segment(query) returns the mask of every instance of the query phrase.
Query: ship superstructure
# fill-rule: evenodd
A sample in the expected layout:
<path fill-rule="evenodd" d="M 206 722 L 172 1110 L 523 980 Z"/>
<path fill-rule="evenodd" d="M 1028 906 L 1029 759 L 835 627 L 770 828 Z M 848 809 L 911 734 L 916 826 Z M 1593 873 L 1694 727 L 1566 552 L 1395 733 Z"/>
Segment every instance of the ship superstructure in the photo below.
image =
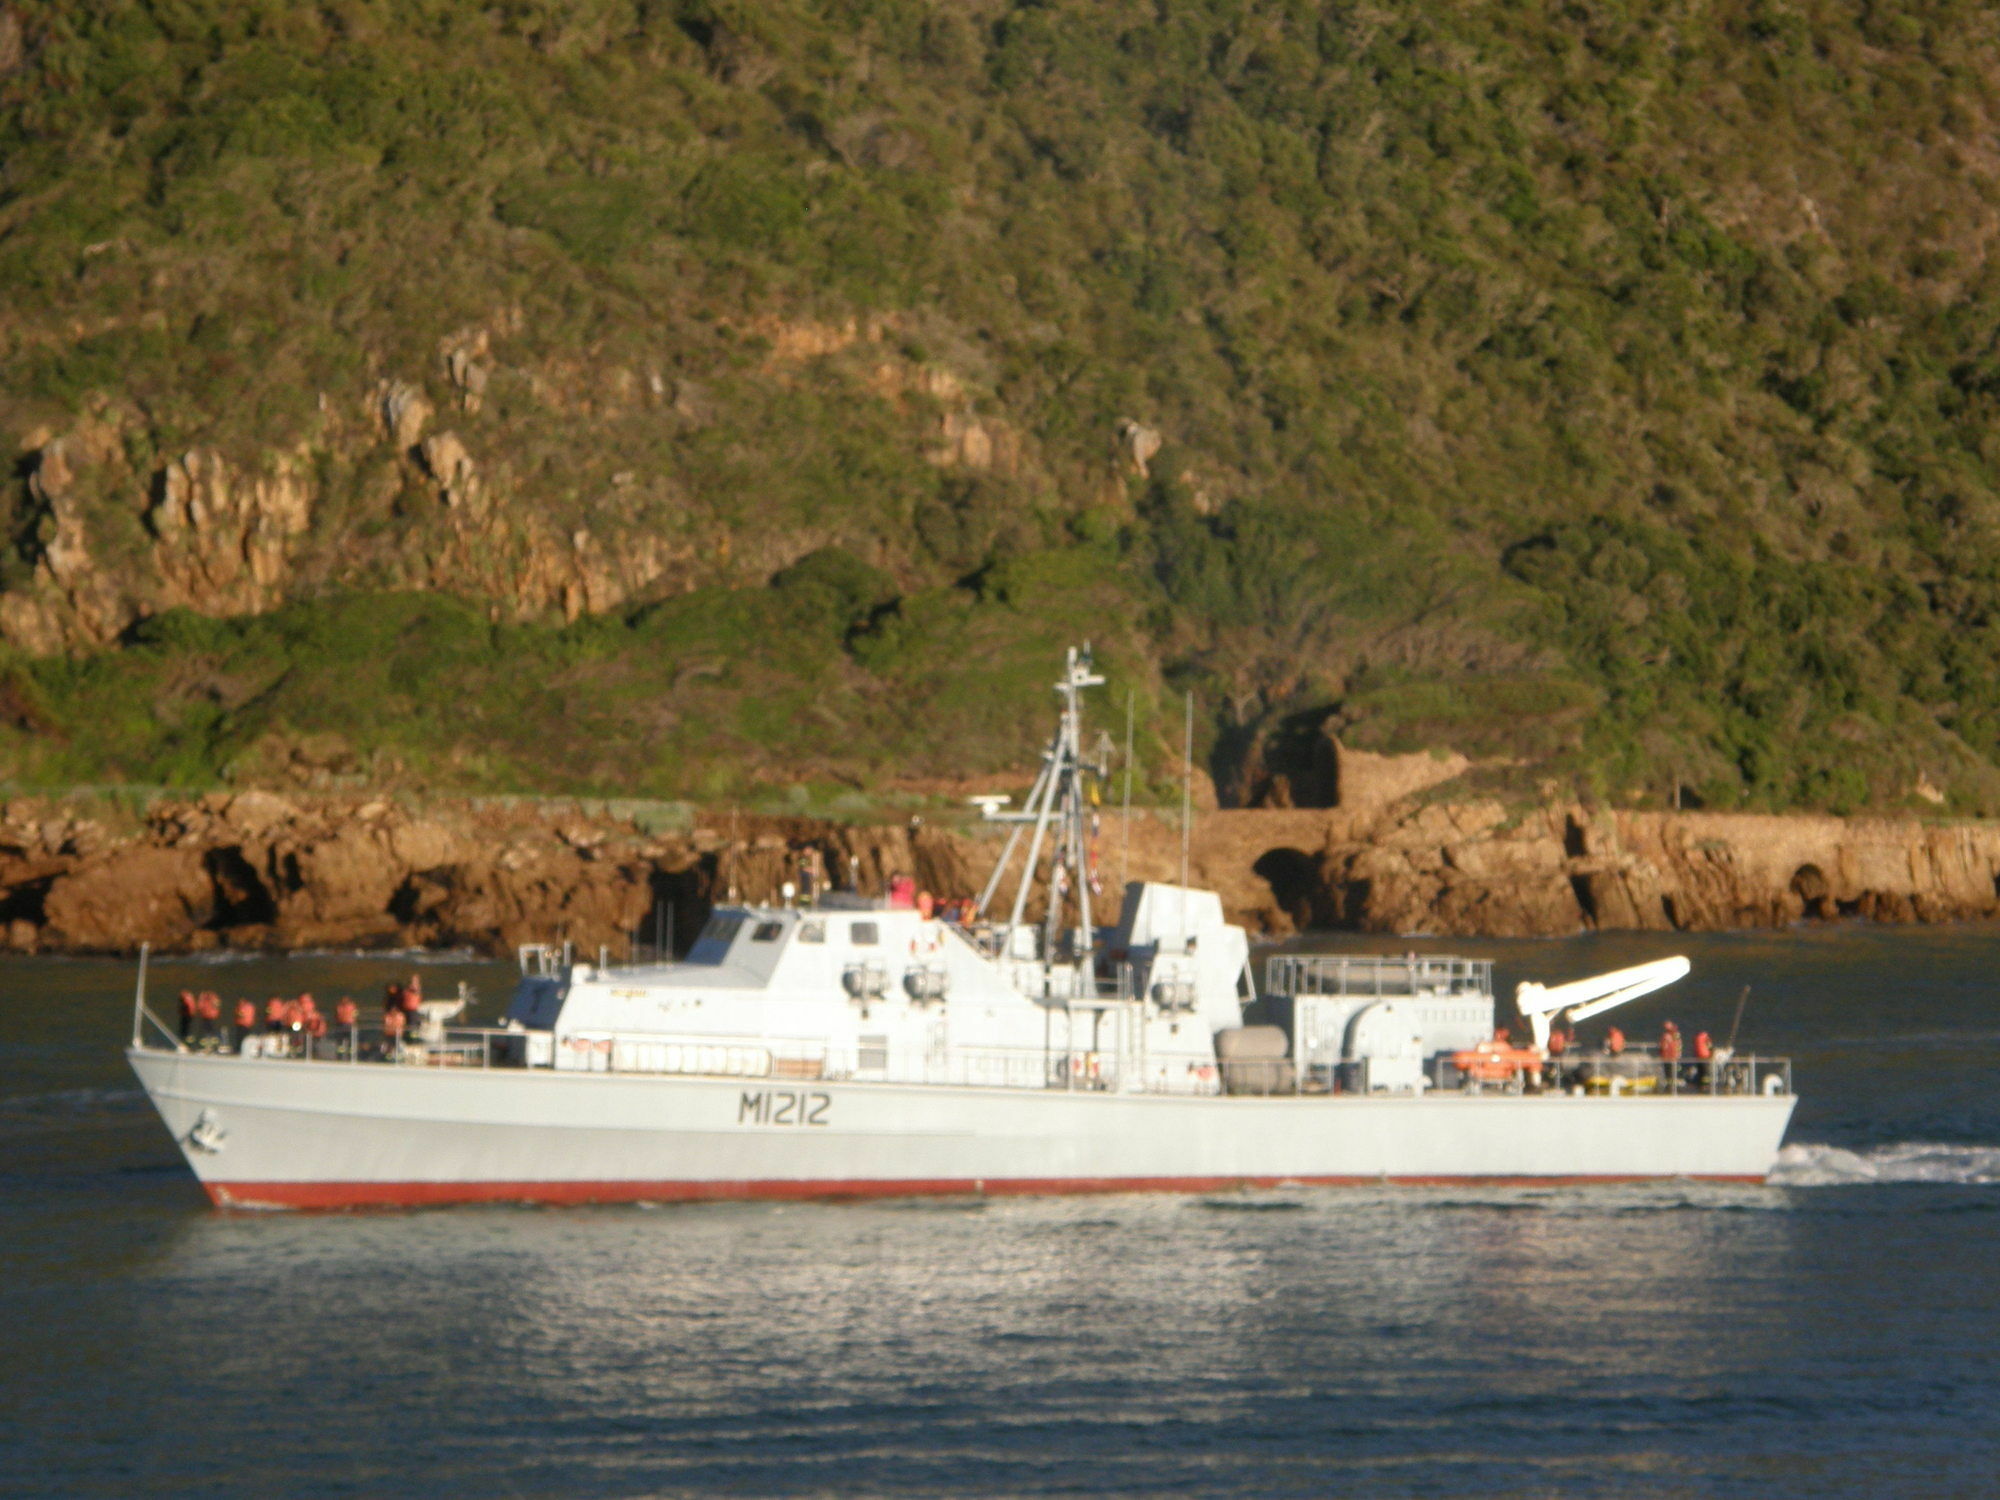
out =
<path fill-rule="evenodd" d="M 1207 1187 L 1240 1183 L 1765 1176 L 1794 1104 L 1783 1060 L 1551 1054 L 1551 1027 L 1637 998 L 1687 970 L 1677 959 L 1555 989 L 1524 985 L 1517 1000 L 1534 1044 L 1497 1042 L 1491 966 L 1473 959 L 1276 954 L 1259 995 L 1246 932 L 1228 921 L 1217 895 L 1178 884 L 1131 882 L 1107 925 L 1095 846 L 1102 774 L 1083 754 L 1081 693 L 1099 683 L 1087 648 L 1066 656 L 1057 726 L 1023 807 L 983 798 L 985 815 L 1010 827 L 994 871 L 977 898 L 936 900 L 903 877 L 878 893 L 808 890 L 776 905 L 719 905 L 679 962 L 586 962 L 563 946 L 529 946 L 503 1025 L 453 1028 L 437 1005 L 414 1035 L 249 1036 L 228 1051 L 144 1044 L 139 1002 L 130 1061 L 215 1202 L 305 1207 L 505 1199 L 548 1201 Z"/>

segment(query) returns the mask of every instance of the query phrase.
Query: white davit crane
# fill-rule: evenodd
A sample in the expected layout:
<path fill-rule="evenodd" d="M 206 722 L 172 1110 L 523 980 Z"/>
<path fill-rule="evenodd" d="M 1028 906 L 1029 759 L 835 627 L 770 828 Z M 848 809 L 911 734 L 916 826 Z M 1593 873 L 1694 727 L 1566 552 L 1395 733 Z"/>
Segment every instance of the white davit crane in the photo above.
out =
<path fill-rule="evenodd" d="M 1568 1009 L 1572 1023 L 1583 1021 L 1678 981 L 1692 969 L 1687 957 L 1675 956 L 1550 987 L 1529 980 L 1516 986 L 1516 1006 L 1530 1024 L 1536 1047 L 1546 1050 L 1551 1026 L 1558 1014 Z"/>

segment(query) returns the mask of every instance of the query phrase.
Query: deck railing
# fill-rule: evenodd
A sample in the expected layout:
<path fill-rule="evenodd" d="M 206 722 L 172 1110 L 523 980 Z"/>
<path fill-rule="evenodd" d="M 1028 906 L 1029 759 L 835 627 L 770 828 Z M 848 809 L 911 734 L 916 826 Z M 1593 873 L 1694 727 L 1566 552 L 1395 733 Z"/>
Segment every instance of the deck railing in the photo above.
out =
<path fill-rule="evenodd" d="M 1364 1095 L 1376 1093 L 1365 1060 L 1295 1066 L 1290 1058 L 1191 1063 L 1183 1056 L 1148 1059 L 1116 1035 L 1081 1034 L 1105 1046 L 1079 1045 L 1074 1017 L 1069 1040 L 1054 1035 L 1044 1047 L 941 1047 L 915 1055 L 865 1040 L 854 1047 L 797 1039 L 712 1035 L 667 1036 L 588 1032 L 563 1037 L 506 1027 L 430 1027 L 414 1038 L 389 1037 L 377 1025 L 331 1028 L 317 1038 L 301 1031 L 211 1025 L 181 1039 L 146 1011 L 162 1036 L 180 1051 L 288 1060 L 460 1069 L 551 1068 L 556 1071 L 754 1079 L 772 1083 L 873 1082 L 1044 1090 L 1249 1095 Z M 1445 1055 L 1431 1060 L 1424 1081 L 1424 1091 L 1457 1095 L 1538 1093 L 1601 1096 L 1733 1096 L 1792 1093 L 1791 1059 L 1748 1054 L 1664 1061 L 1653 1047 L 1633 1046 L 1620 1053 L 1572 1053 L 1500 1078 L 1479 1079 L 1460 1072 Z M 1106 1002 L 1096 1014 L 1116 1015 L 1119 1002 Z"/>
<path fill-rule="evenodd" d="M 1271 995 L 1339 996 L 1486 995 L 1492 994 L 1492 961 L 1421 955 L 1341 955 L 1279 954 L 1266 960 L 1265 993 Z"/>

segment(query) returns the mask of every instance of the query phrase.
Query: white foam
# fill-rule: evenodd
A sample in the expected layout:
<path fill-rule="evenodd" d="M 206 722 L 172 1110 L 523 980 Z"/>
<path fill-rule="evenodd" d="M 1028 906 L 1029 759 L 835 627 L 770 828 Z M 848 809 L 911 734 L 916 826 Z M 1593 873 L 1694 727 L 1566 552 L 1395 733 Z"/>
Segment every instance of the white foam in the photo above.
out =
<path fill-rule="evenodd" d="M 1911 1142 L 1890 1144 L 1856 1151 L 1820 1144 L 1800 1144 L 1783 1147 L 1769 1180 L 1772 1185 L 1795 1188 L 1858 1185 L 1874 1183 L 1918 1183 L 1970 1185 L 2000 1185 L 2000 1147 Z"/>

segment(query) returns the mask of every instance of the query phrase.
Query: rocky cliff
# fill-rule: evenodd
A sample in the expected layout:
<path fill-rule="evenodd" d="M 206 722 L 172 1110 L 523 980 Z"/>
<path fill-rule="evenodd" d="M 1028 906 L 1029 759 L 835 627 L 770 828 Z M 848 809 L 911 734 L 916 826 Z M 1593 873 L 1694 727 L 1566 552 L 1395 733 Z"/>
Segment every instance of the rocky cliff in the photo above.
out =
<path fill-rule="evenodd" d="M 553 0 L 501 6 L 0 1 L 0 785 L 269 786 L 302 740 L 344 741 L 309 768 L 407 791 L 599 793 L 753 802 L 759 781 L 883 790 L 885 767 L 935 778 L 1018 765 L 1014 727 L 1046 700 L 1045 672 L 952 690 L 958 667 L 1035 658 L 1089 634 L 1134 716 L 1148 779 L 1170 785 L 1183 688 L 1203 706 L 1196 747 L 1231 805 L 1324 805 L 1323 728 L 1362 752 L 1450 745 L 1523 801 L 1547 784 L 1623 805 L 2000 813 L 2000 366 L 2000 88 L 1989 7 L 1765 3 L 1659 8 L 963 0 L 950 6 Z M 321 711 L 355 621 L 387 594 L 434 604 L 388 671 Z M 549 685 L 476 723 L 422 704 L 496 703 L 491 677 Z M 494 746 L 560 742 L 586 698 L 600 722 L 544 756 Z M 780 585 L 802 562 L 833 551 L 845 564 Z"/>
<path fill-rule="evenodd" d="M 13 543 L 19 567 L 0 582 L 0 642 L 40 655 L 108 646 L 134 623 L 176 608 L 219 617 L 258 614 L 332 587 L 437 590 L 487 604 L 502 619 L 577 618 L 715 583 L 762 583 L 775 571 L 829 541 L 851 542 L 893 564 L 908 564 L 909 543 L 835 521 L 828 505 L 817 522 L 736 535 L 735 498 L 697 497 L 674 475 L 615 466 L 650 443 L 684 441 L 712 425 L 714 396 L 703 383 L 613 361 L 533 353 L 519 309 L 503 309 L 485 323 L 455 329 L 401 373 L 339 396 L 323 390 L 291 438 L 160 450 L 152 420 L 139 403 L 100 392 L 68 420 L 32 422 L 19 433 Z M 945 476 L 1015 479 L 1036 463 L 1016 429 L 980 408 L 980 393 L 941 362 L 908 357 L 894 319 L 819 321 L 758 317 L 740 331 L 764 349 L 749 377 L 772 391 L 787 391 L 807 368 L 834 362 L 841 398 L 881 405 L 918 464 Z M 523 409 L 554 431 L 543 451 L 522 457 Z M 1122 462 L 1109 451 L 1092 477 L 1118 485 Z M 488 390 L 511 393 L 512 407 L 488 410 Z M 565 504 L 550 501 L 550 484 L 577 491 Z"/>
<path fill-rule="evenodd" d="M 653 812 L 610 804 L 458 801 L 417 806 L 384 799 L 290 798 L 256 792 L 157 803 L 134 816 L 17 799 L 0 810 L 0 929 L 14 952 L 128 952 L 144 941 L 166 950 L 464 945 L 499 954 L 522 942 L 562 939 L 623 954 L 637 933 L 649 942 L 668 920 L 683 945 L 718 899 L 773 900 L 809 847 L 841 881 L 874 891 L 902 871 L 941 895 L 974 893 L 998 847 L 993 829 L 922 823 L 870 827 L 718 813 L 663 832 Z M 1466 802 L 1344 811 L 1261 810 L 1202 813 L 1190 839 L 1190 879 L 1221 892 L 1233 917 L 1272 937 L 1309 927 L 1482 936 L 1565 934 L 1593 928 L 1714 929 L 1858 915 L 1888 921 L 1937 921 L 2000 915 L 2000 826 L 1923 822 L 1543 809 L 1515 818 L 1497 803 Z M 1109 819 L 1100 856 L 1106 879 L 1175 877 L 1180 839 L 1172 818 L 1142 812 L 1126 832 Z"/>

